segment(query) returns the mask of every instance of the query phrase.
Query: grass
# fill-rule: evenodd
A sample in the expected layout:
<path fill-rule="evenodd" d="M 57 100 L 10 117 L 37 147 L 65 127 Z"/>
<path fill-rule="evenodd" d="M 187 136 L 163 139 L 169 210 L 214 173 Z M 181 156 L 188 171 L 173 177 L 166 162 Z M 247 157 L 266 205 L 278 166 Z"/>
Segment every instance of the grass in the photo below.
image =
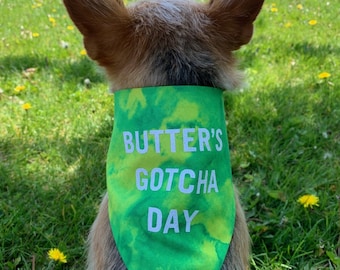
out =
<path fill-rule="evenodd" d="M 225 98 L 234 175 L 234 180 L 239 187 L 249 223 L 249 227 L 253 242 L 252 269 L 340 269 L 339 247 L 340 145 L 340 47 L 338 43 L 340 24 L 338 17 L 340 5 L 337 1 L 278 1 L 266 3 L 257 22 L 253 41 L 238 52 L 242 67 L 246 72 L 249 86 L 237 93 L 226 93 Z M 68 18 L 60 1 L 38 1 L 0 0 L 0 5 L 7 10 L 1 13 L 0 76 L 0 269 L 44 269 L 53 268 L 46 252 L 57 246 L 67 257 L 67 263 L 56 266 L 61 269 L 84 269 L 84 245 L 89 228 L 95 217 L 101 197 L 105 190 L 105 161 L 113 120 L 113 98 L 107 92 L 106 81 L 93 63 L 82 52 L 81 37 Z M 319 198 L 318 206 L 306 208 L 296 201 L 304 194 L 313 194 Z M 322 72 L 329 72 L 330 78 L 318 78 Z M 31 109 L 24 110 L 22 104 L 31 104 Z"/>

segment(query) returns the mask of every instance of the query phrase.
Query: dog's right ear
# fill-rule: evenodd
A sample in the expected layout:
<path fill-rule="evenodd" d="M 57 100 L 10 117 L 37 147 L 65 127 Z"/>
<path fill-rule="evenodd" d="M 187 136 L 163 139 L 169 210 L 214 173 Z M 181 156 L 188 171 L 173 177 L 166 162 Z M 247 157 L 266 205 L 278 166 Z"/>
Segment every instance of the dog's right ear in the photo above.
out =
<path fill-rule="evenodd" d="M 119 52 L 125 41 L 129 36 L 132 24 L 131 19 L 126 8 L 121 0 L 64 0 L 64 4 L 72 20 L 84 37 L 84 44 L 88 54 L 93 60 L 97 60 L 99 64 L 106 65 L 113 61 L 114 61 L 113 54 L 115 52 Z"/>

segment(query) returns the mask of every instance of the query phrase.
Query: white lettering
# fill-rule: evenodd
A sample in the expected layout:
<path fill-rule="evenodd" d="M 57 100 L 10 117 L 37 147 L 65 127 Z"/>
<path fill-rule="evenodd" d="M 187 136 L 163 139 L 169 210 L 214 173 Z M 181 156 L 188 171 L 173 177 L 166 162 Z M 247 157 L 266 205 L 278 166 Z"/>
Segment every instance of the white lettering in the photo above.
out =
<path fill-rule="evenodd" d="M 183 210 L 185 221 L 185 228 L 181 228 L 179 222 L 178 215 L 178 210 L 174 209 L 170 209 L 169 214 L 168 214 L 164 224 L 164 229 L 163 226 L 163 214 L 160 208 L 153 207 L 149 207 L 148 210 L 147 228 L 149 232 L 157 233 L 161 231 L 163 227 L 163 234 L 168 234 L 171 229 L 175 233 L 179 233 L 180 229 L 186 231 L 184 232 L 191 233 L 191 228 L 192 222 L 199 212 L 199 210 L 195 210 L 190 216 L 189 210 Z"/>
<path fill-rule="evenodd" d="M 163 170 L 159 168 L 154 168 L 151 172 L 150 188 L 152 191 L 156 191 L 160 190 L 163 184 L 163 180 L 164 176 Z M 158 184 L 156 186 L 156 182 L 158 181 Z M 158 180 L 156 179 L 158 178 Z M 158 177 L 157 176 L 158 174 Z"/>
<path fill-rule="evenodd" d="M 196 194 L 201 194 L 210 193 L 214 191 L 219 192 L 216 174 L 216 170 L 199 170 L 196 175 L 196 172 L 190 169 L 184 169 L 180 171 L 178 168 L 154 168 L 150 171 L 143 168 L 137 168 L 135 173 L 136 179 L 136 186 L 138 190 L 143 191 L 149 190 L 154 191 L 158 191 L 162 189 L 166 191 L 171 191 L 177 187 L 179 192 L 186 194 L 192 193 L 196 191 Z"/>
<path fill-rule="evenodd" d="M 166 234 L 168 233 L 169 229 L 173 229 L 175 233 L 179 233 L 179 229 L 178 216 L 177 210 L 173 209 L 171 210 L 170 211 L 164 227 L 163 233 Z"/>
<path fill-rule="evenodd" d="M 149 207 L 148 210 L 148 231 L 151 232 L 158 232 L 161 230 L 162 224 L 162 213 L 160 209 L 153 207 Z M 154 224 L 153 220 L 154 216 L 156 219 Z"/>
<path fill-rule="evenodd" d="M 198 210 L 195 210 L 191 216 L 189 216 L 189 211 L 187 210 L 183 210 L 184 216 L 186 221 L 186 225 L 185 232 L 190 232 L 191 230 L 191 223 L 193 219 L 199 212 Z"/>
<path fill-rule="evenodd" d="M 208 188 L 208 193 L 210 193 L 213 188 L 217 194 L 219 192 L 216 178 L 216 174 L 215 170 L 212 170 L 211 172 Z"/>
<path fill-rule="evenodd" d="M 167 184 L 166 191 L 171 191 L 173 179 L 174 178 L 174 174 L 179 172 L 179 169 L 173 168 L 168 168 L 164 171 L 169 174 L 168 182 Z"/>
<path fill-rule="evenodd" d="M 216 149 L 216 151 L 221 151 L 223 147 L 223 143 L 221 138 L 222 132 L 222 130 L 221 129 L 217 129 L 216 132 L 216 138 L 218 142 L 219 143 L 215 145 Z"/>
<path fill-rule="evenodd" d="M 141 154 L 144 154 L 148 152 L 148 136 L 147 131 L 143 131 L 143 143 L 144 147 L 145 148 L 141 149 L 141 143 L 139 133 L 138 131 L 135 131 L 135 135 L 136 147 L 137 152 Z"/>
<path fill-rule="evenodd" d="M 164 131 L 162 130 L 150 130 L 150 134 L 153 135 L 154 135 L 154 143 L 155 151 L 156 153 L 160 153 L 160 142 L 159 135 L 164 134 Z"/>
<path fill-rule="evenodd" d="M 208 170 L 205 170 L 205 174 L 204 179 L 202 176 L 203 172 L 201 171 L 199 171 L 197 185 L 197 189 L 196 194 L 206 193 L 207 189 L 208 174 Z M 201 187 L 203 184 L 203 190 L 202 192 Z"/>
<path fill-rule="evenodd" d="M 211 151 L 211 148 L 209 143 L 210 137 L 210 135 L 209 130 L 208 130 L 205 128 L 198 128 L 198 132 L 199 148 L 201 152 L 205 151 L 205 147 L 207 151 Z"/>
<path fill-rule="evenodd" d="M 187 169 L 185 169 L 180 173 L 179 182 L 179 190 L 183 193 L 189 194 L 193 192 L 194 188 L 194 185 L 189 185 L 186 189 L 184 186 L 184 182 L 187 174 L 190 178 L 194 179 L 195 177 L 195 172 L 191 170 Z"/>
<path fill-rule="evenodd" d="M 125 131 L 123 133 L 123 137 L 125 148 L 125 152 L 128 153 L 132 153 L 134 150 L 134 145 L 132 141 L 133 138 L 131 132 Z"/>
<path fill-rule="evenodd" d="M 147 190 L 148 184 L 148 178 L 141 178 L 141 174 L 143 174 L 144 177 L 147 177 L 147 170 L 146 170 L 142 168 L 137 168 L 136 171 L 136 185 L 137 189 L 141 191 L 146 190 Z"/>
<path fill-rule="evenodd" d="M 172 153 L 176 152 L 176 140 L 175 135 L 179 133 L 180 133 L 180 129 L 167 129 L 166 131 L 165 129 L 165 134 L 169 134 L 170 136 L 170 147 Z"/>
<path fill-rule="evenodd" d="M 123 131 L 123 139 L 126 153 L 130 153 L 137 152 L 141 154 L 147 153 L 153 144 L 154 151 L 159 154 L 163 151 L 169 151 L 173 153 L 179 151 L 188 152 L 195 152 L 199 151 L 202 152 L 206 151 L 210 152 L 214 144 L 216 151 L 222 151 L 223 145 L 223 133 L 221 129 L 211 129 L 211 133 L 207 128 L 185 128 L 181 129 L 148 130 L 140 131 L 135 131 L 134 134 L 129 131 Z M 182 148 L 178 149 L 178 145 L 176 139 L 180 136 L 182 140 Z M 162 143 L 166 142 L 165 139 L 169 139 L 166 144 L 165 149 Z M 170 138 L 163 138 L 166 134 Z M 154 141 L 151 146 L 149 141 Z M 196 147 L 196 140 L 198 145 Z"/>
<path fill-rule="evenodd" d="M 195 131 L 195 128 L 184 128 L 183 131 L 183 151 L 186 152 L 196 152 L 196 147 L 190 146 L 188 145 L 194 141 L 194 137 L 193 137 L 188 134 L 196 132 Z"/>

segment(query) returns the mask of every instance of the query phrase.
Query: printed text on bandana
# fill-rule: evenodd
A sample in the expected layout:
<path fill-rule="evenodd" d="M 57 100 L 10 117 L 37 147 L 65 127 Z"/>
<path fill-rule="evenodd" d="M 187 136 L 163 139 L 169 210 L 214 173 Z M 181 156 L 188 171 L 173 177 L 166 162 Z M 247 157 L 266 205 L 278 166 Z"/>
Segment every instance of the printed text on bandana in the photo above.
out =
<path fill-rule="evenodd" d="M 131 154 L 133 153 L 142 155 L 152 151 L 158 154 L 166 152 L 175 153 L 186 153 L 209 152 L 213 151 L 218 152 L 223 150 L 222 129 L 192 128 L 184 128 L 182 129 L 149 130 L 132 132 L 128 131 L 122 131 L 123 139 L 126 153 Z M 219 192 L 215 169 L 200 169 L 195 171 L 190 168 L 182 169 L 181 168 L 154 168 L 150 170 L 143 168 L 137 168 L 135 173 L 136 189 L 141 192 L 146 191 L 151 191 L 156 192 L 162 190 L 169 192 L 179 192 L 183 194 L 203 194 L 215 192 Z M 170 209 L 169 213 L 163 213 L 159 208 L 149 206 L 147 216 L 147 227 L 149 232 L 166 234 L 171 231 L 178 233 L 181 231 L 190 232 L 193 219 L 199 214 L 199 210 L 190 211 L 184 210 Z M 184 216 L 185 223 L 182 228 L 179 224 L 179 215 Z"/>

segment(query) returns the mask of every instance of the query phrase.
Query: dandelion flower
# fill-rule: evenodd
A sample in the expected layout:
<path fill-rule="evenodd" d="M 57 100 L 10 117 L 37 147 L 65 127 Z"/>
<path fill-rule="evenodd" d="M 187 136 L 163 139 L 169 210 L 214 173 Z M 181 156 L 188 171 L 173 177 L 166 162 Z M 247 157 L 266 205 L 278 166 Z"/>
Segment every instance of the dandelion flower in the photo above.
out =
<path fill-rule="evenodd" d="M 293 25 L 292 24 L 291 22 L 287 22 L 284 26 L 284 27 L 289 28 Z"/>
<path fill-rule="evenodd" d="M 313 26 L 317 24 L 317 20 L 313 20 L 315 19 L 311 20 L 307 23 L 309 23 L 309 25 Z"/>
<path fill-rule="evenodd" d="M 57 26 L 56 25 L 56 21 L 53 17 L 49 17 L 49 21 L 50 21 L 53 27 Z"/>
<path fill-rule="evenodd" d="M 278 12 L 278 8 L 274 7 L 272 7 L 271 10 L 271 12 Z"/>
<path fill-rule="evenodd" d="M 67 29 L 71 31 L 75 29 L 74 28 L 72 25 L 68 25 L 70 26 L 67 26 Z"/>
<path fill-rule="evenodd" d="M 32 108 L 31 104 L 29 103 L 24 103 L 22 106 L 23 109 L 27 111 L 28 110 Z"/>
<path fill-rule="evenodd" d="M 52 260 L 63 263 L 67 263 L 66 257 L 63 252 L 60 251 L 60 250 L 56 248 L 53 248 L 48 251 L 48 257 Z"/>
<path fill-rule="evenodd" d="M 323 72 L 318 75 L 319 79 L 323 79 L 328 78 L 332 75 L 331 74 L 327 72 Z"/>
<path fill-rule="evenodd" d="M 297 7 L 299 10 L 302 10 L 303 8 L 302 4 L 298 4 Z"/>
<path fill-rule="evenodd" d="M 40 34 L 35 32 L 33 34 L 32 32 L 32 37 L 39 37 Z"/>
<path fill-rule="evenodd" d="M 316 196 L 311 194 L 307 194 L 302 196 L 298 199 L 298 202 L 304 206 L 304 208 L 310 207 L 313 208 L 313 206 L 318 206 L 319 198 Z"/>
<path fill-rule="evenodd" d="M 24 90 L 25 88 L 25 86 L 21 85 L 19 85 L 15 87 L 14 91 L 18 93 Z"/>
<path fill-rule="evenodd" d="M 35 9 L 42 6 L 42 4 L 40 3 L 35 3 L 37 4 L 33 4 L 32 7 L 34 9 Z"/>
<path fill-rule="evenodd" d="M 81 55 L 83 56 L 87 55 L 87 53 L 85 49 L 82 49 L 80 52 Z"/>

